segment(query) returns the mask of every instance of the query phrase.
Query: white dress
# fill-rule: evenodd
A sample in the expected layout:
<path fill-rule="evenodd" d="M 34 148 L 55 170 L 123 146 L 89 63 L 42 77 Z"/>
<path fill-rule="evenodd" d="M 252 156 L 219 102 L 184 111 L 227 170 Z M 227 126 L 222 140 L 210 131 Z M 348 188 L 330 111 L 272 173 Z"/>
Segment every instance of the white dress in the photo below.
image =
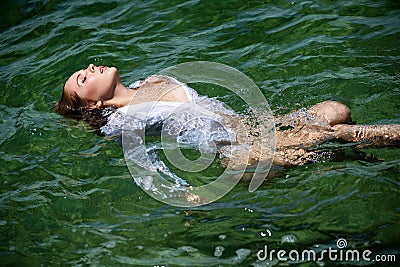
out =
<path fill-rule="evenodd" d="M 200 96 L 196 91 L 185 84 L 173 79 L 175 82 L 180 84 L 185 90 L 189 102 L 185 103 L 160 101 L 149 102 L 126 106 L 118 109 L 108 117 L 108 123 L 101 128 L 101 132 L 108 136 L 112 136 L 121 134 L 122 129 L 129 130 L 141 130 L 145 129 L 147 135 L 156 135 L 162 133 L 175 136 L 180 144 L 195 145 L 204 145 L 210 142 L 225 143 L 235 142 L 236 138 L 236 134 L 234 130 L 223 125 L 223 119 L 220 114 L 235 116 L 236 114 L 221 102 L 214 98 L 209 98 L 204 96 Z M 131 84 L 128 88 L 133 89 L 140 87 L 141 81 L 138 81 Z"/>
<path fill-rule="evenodd" d="M 117 109 L 114 113 L 109 116 L 107 124 L 101 128 L 102 133 L 108 136 L 118 136 L 124 148 L 124 156 L 135 182 L 143 188 L 165 194 L 165 190 L 160 188 L 167 186 L 154 185 L 153 178 L 156 173 L 161 174 L 177 186 L 169 191 L 174 192 L 187 189 L 181 185 L 187 185 L 186 181 L 171 172 L 158 155 L 158 151 L 174 146 L 167 142 L 159 144 L 145 144 L 145 136 L 152 135 L 158 135 L 172 137 L 179 147 L 186 146 L 210 153 L 216 153 L 218 144 L 236 143 L 236 131 L 224 125 L 224 117 L 237 116 L 234 112 L 217 99 L 201 96 L 194 90 L 185 84 L 173 79 L 177 83 L 184 87 L 189 102 L 183 103 L 158 101 L 131 105 Z M 140 87 L 141 80 L 131 84 L 128 88 L 133 89 Z"/>

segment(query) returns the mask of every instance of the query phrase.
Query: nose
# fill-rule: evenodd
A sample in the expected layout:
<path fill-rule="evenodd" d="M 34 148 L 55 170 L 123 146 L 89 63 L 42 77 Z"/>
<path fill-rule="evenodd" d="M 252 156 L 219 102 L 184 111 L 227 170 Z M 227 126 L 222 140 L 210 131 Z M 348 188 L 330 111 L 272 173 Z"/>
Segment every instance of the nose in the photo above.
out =
<path fill-rule="evenodd" d="M 91 72 L 95 72 L 95 70 L 96 66 L 93 64 L 89 64 L 88 68 L 86 69 Z"/>

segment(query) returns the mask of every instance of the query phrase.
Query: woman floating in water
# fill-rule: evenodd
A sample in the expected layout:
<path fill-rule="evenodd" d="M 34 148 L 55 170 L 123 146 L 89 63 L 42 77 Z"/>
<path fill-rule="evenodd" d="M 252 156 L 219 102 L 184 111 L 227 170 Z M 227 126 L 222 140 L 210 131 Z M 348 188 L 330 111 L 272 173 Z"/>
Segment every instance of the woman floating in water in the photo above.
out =
<path fill-rule="evenodd" d="M 249 134 L 241 132 L 239 125 L 248 124 L 245 116 L 236 114 L 216 99 L 212 99 L 198 94 L 193 89 L 171 77 L 159 75 L 153 75 L 142 81 L 136 82 L 127 87 L 122 84 L 116 68 L 112 67 L 97 66 L 90 64 L 87 68 L 77 71 L 66 81 L 61 99 L 56 106 L 56 110 L 59 114 L 78 120 L 83 120 L 99 134 L 108 135 L 120 135 L 128 112 L 128 108 L 134 107 L 134 115 L 146 113 L 144 122 L 146 130 L 153 133 L 163 127 L 166 120 L 172 121 L 166 128 L 169 134 L 176 137 L 178 143 L 192 145 L 206 146 L 211 142 L 217 143 L 221 165 L 236 168 L 243 168 L 242 154 L 245 149 L 248 153 L 248 148 L 237 149 L 230 144 L 238 143 Z M 349 108 L 343 104 L 335 101 L 327 101 L 317 104 L 308 109 L 301 109 L 284 116 L 275 118 L 276 131 L 275 136 L 276 143 L 273 161 L 274 165 L 284 166 L 299 165 L 330 157 L 335 149 L 323 149 L 321 145 L 330 142 L 350 143 L 357 147 L 378 147 L 389 146 L 400 147 L 400 125 L 356 125 L 352 123 Z M 176 113 L 178 105 L 195 102 L 216 116 L 212 120 L 202 119 L 193 119 L 187 114 L 178 117 Z M 250 161 L 244 161 L 247 166 L 262 160 L 262 151 L 266 148 L 254 138 L 252 142 L 253 146 L 250 150 Z M 138 127 L 134 120 L 135 118 L 128 124 L 133 128 Z M 251 131 L 253 136 L 257 136 L 257 125 Z M 171 120 L 172 110 L 175 117 Z M 183 120 L 187 120 L 187 125 Z"/>

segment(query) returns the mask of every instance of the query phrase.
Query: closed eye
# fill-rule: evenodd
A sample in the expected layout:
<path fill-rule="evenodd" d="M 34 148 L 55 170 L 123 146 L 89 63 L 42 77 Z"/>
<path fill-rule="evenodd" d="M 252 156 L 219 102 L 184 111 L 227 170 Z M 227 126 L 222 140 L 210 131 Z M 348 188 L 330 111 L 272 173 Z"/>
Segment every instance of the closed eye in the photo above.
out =
<path fill-rule="evenodd" d="M 84 78 L 82 79 L 79 78 L 83 75 L 79 75 L 77 79 L 77 83 L 80 88 L 85 82 L 87 78 L 86 76 L 82 77 Z"/>

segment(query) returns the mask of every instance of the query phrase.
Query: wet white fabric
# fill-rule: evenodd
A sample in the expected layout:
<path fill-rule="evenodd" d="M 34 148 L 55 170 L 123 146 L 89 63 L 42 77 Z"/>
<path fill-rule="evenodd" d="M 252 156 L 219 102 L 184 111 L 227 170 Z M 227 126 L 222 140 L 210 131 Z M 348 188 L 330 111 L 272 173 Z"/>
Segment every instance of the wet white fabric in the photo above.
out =
<path fill-rule="evenodd" d="M 227 144 L 236 142 L 236 133 L 233 129 L 224 126 L 222 114 L 230 116 L 236 116 L 236 114 L 222 103 L 216 99 L 198 95 L 196 91 L 184 84 L 180 83 L 185 89 L 187 97 L 190 101 L 185 103 L 158 101 L 141 103 L 120 108 L 110 115 L 107 124 L 100 129 L 107 136 L 121 136 L 124 129 L 124 142 L 128 140 L 129 144 L 124 146 L 124 153 L 127 163 L 133 163 L 142 169 L 133 175 L 136 183 L 164 195 L 164 191 L 160 189 L 166 185 L 152 185 L 152 173 L 156 172 L 172 182 L 176 185 L 167 190 L 171 192 L 185 191 L 187 183 L 171 171 L 159 157 L 158 150 L 167 149 L 170 143 L 166 142 L 162 144 L 145 144 L 143 132 L 147 135 L 159 135 L 171 137 L 179 145 L 186 145 L 210 154 L 217 154 L 217 143 Z M 141 81 L 130 84 L 129 88 L 134 89 L 140 87 Z"/>
<path fill-rule="evenodd" d="M 132 130 L 146 128 L 146 134 L 159 134 L 162 128 L 167 133 L 176 137 L 178 142 L 182 144 L 195 145 L 204 145 L 210 142 L 228 143 L 235 142 L 236 138 L 235 131 L 223 125 L 223 118 L 217 114 L 222 114 L 234 116 L 234 112 L 228 108 L 221 102 L 216 99 L 198 95 L 197 92 L 188 86 L 175 80 L 183 86 L 190 102 L 186 103 L 170 102 L 161 101 L 149 102 L 127 106 L 117 109 L 114 113 L 109 116 L 107 124 L 101 127 L 101 132 L 107 136 L 120 135 L 126 121 L 128 112 L 129 112 L 129 122 L 124 129 Z M 128 87 L 133 89 L 140 86 L 141 81 L 137 81 Z"/>

